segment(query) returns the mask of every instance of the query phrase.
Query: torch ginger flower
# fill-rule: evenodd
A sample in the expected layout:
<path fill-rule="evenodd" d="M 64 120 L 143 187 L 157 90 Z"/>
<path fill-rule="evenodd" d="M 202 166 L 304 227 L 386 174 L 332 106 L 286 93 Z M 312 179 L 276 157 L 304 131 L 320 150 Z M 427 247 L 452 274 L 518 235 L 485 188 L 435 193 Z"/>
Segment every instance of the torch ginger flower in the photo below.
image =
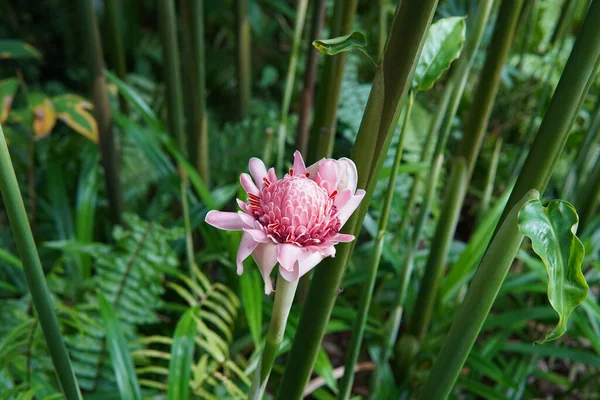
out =
<path fill-rule="evenodd" d="M 248 162 L 251 175 L 242 172 L 240 178 L 241 184 L 249 196 L 247 203 L 237 199 L 241 212 L 230 212 L 210 211 L 206 217 L 206 222 L 215 227 L 226 230 L 244 230 L 236 259 L 238 276 L 243 273 L 243 262 L 250 254 L 258 265 L 265 284 L 265 293 L 270 294 L 273 290 L 270 274 L 278 262 L 280 266 L 279 271 L 284 279 L 291 282 L 297 280 L 317 265 L 326 257 L 335 257 L 335 244 L 355 240 L 353 235 L 343 234 L 338 232 L 359 205 L 365 194 L 363 189 L 356 190 L 358 176 L 355 164 L 349 159 L 323 159 L 306 168 L 300 152 L 295 151 L 293 167 L 282 179 L 278 179 L 273 168 L 267 170 L 261 159 L 253 158 Z"/>

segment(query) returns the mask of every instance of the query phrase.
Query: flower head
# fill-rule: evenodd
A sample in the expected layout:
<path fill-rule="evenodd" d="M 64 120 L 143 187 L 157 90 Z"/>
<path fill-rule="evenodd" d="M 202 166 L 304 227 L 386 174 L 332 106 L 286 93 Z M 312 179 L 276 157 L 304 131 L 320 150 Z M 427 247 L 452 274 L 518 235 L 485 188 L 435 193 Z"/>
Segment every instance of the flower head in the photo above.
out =
<path fill-rule="evenodd" d="M 335 256 L 335 245 L 341 242 L 351 242 L 355 236 L 338 233 L 341 228 L 356 209 L 365 195 L 365 190 L 357 189 L 357 172 L 355 164 L 349 159 L 323 159 L 307 168 L 300 153 L 295 151 L 293 168 L 282 179 L 278 179 L 273 168 L 268 170 L 260 159 L 252 158 L 249 163 L 250 175 L 243 173 L 240 177 L 241 184 L 248 195 L 247 202 L 237 201 L 241 211 L 235 212 L 209 211 L 205 221 L 219 229 L 244 231 L 236 259 L 238 275 L 243 273 L 243 261 L 251 254 L 258 265 L 265 283 L 265 293 L 270 294 L 273 290 L 270 273 L 278 262 L 282 277 L 289 281 L 297 280 L 328 256 Z"/>

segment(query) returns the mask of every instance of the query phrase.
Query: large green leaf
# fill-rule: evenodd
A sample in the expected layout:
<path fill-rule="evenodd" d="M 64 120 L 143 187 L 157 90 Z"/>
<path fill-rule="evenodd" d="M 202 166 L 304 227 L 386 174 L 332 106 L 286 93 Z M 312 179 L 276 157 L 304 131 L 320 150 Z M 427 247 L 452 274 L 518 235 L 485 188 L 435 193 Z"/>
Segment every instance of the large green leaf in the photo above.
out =
<path fill-rule="evenodd" d="M 262 317 L 263 291 L 263 281 L 257 269 L 254 265 L 247 269 L 240 277 L 241 298 L 244 309 L 249 330 L 253 340 L 255 347 L 259 348 L 263 340 L 262 329 Z"/>
<path fill-rule="evenodd" d="M 589 290 L 581 269 L 585 253 L 584 246 L 575 233 L 578 225 L 578 216 L 573 206 L 562 200 L 552 200 L 547 207 L 543 207 L 539 199 L 534 199 L 525 203 L 519 212 L 518 218 L 519 228 L 523 234 L 531 239 L 534 252 L 544 261 L 549 278 L 547 295 L 551 304 L 559 315 L 559 321 L 555 328 L 549 332 L 541 343 L 559 338 L 566 332 L 568 318 L 575 308 L 585 300 Z"/>
<path fill-rule="evenodd" d="M 462 49 L 465 39 L 465 34 L 466 26 L 464 17 L 450 17 L 441 19 L 431 25 L 426 38 L 423 49 L 415 70 L 413 77 L 413 88 L 417 91 L 422 91 L 430 89 L 439 78 L 450 66 L 453 61 L 458 58 Z"/>
<path fill-rule="evenodd" d="M 355 31 L 348 35 L 327 39 L 315 40 L 312 44 L 320 53 L 327 55 L 335 55 L 343 52 L 347 52 L 353 50 L 358 50 L 363 53 L 373 62 L 367 51 L 367 41 L 364 35 L 361 32 Z"/>
<path fill-rule="evenodd" d="M 72 129 L 94 142 L 98 142 L 98 129 L 96 121 L 89 111 L 94 107 L 89 101 L 79 96 L 72 94 L 62 94 L 51 99 L 58 118 L 66 124 Z"/>
<path fill-rule="evenodd" d="M 169 400 L 188 399 L 189 395 L 191 372 L 192 365 L 194 361 L 194 353 L 196 330 L 197 325 L 194 316 L 195 308 L 190 308 L 181 318 L 177 324 L 174 335 L 171 350 L 171 356 L 169 366 L 168 388 L 167 392 Z"/>
<path fill-rule="evenodd" d="M 15 78 L 9 78 L 0 81 L 0 124 L 3 123 L 7 120 L 12 104 L 15 94 L 18 88 L 18 80 Z"/>
<path fill-rule="evenodd" d="M 23 41 L 10 39 L 4 39 L 0 41 L 0 59 L 28 59 L 32 58 L 37 59 L 41 59 L 41 53 L 36 49 L 32 46 Z"/>
<path fill-rule="evenodd" d="M 121 398 L 142 400 L 141 392 L 131 355 L 126 340 L 116 313 L 112 305 L 105 298 L 99 291 L 97 297 L 100 311 L 106 332 L 106 340 Z"/>

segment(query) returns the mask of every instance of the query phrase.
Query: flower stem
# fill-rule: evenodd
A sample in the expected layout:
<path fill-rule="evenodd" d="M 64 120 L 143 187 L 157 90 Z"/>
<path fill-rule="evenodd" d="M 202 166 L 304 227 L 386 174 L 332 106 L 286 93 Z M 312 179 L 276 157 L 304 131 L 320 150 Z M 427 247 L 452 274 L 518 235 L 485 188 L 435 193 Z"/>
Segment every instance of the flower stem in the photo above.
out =
<path fill-rule="evenodd" d="M 350 398 L 351 390 L 354 377 L 354 369 L 358 359 L 374 288 L 378 269 L 385 239 L 386 231 L 391 209 L 392 202 L 396 187 L 396 180 L 400 163 L 402 156 L 405 137 L 414 99 L 412 92 L 407 103 L 402 129 L 398 141 L 394 162 L 389 180 L 382 211 L 380 217 L 378 231 L 365 282 L 363 283 L 358 313 L 354 323 L 349 349 L 347 352 L 344 374 L 339 388 L 338 399 L 345 400 Z"/>
<path fill-rule="evenodd" d="M 260 359 L 258 368 L 256 370 L 251 389 L 247 399 L 251 400 L 262 400 L 271 371 L 280 346 L 283 340 L 285 329 L 298 282 L 297 280 L 292 282 L 286 280 L 278 273 L 276 287 L 274 305 L 268 332 L 263 350 Z"/>

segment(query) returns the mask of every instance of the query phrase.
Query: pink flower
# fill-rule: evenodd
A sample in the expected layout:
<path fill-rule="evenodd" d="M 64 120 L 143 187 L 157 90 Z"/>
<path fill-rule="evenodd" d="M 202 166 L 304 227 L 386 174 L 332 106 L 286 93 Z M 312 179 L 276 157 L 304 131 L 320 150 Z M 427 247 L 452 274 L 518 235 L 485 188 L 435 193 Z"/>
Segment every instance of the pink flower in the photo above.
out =
<path fill-rule="evenodd" d="M 295 151 L 293 168 L 282 179 L 278 179 L 273 168 L 267 170 L 261 159 L 253 158 L 248 162 L 251 175 L 242 173 L 239 179 L 248 196 L 248 203 L 237 200 L 242 212 L 230 212 L 210 211 L 206 217 L 206 222 L 215 227 L 226 230 L 244 230 L 237 256 L 237 274 L 243 274 L 243 261 L 251 254 L 258 265 L 265 283 L 265 293 L 270 294 L 273 290 L 270 274 L 278 262 L 282 277 L 289 281 L 297 280 L 328 256 L 335 257 L 335 244 L 354 240 L 354 236 L 338 232 L 357 208 L 366 193 L 363 189 L 356 190 L 357 172 L 355 164 L 349 159 L 323 159 L 307 168 L 300 153 Z"/>

